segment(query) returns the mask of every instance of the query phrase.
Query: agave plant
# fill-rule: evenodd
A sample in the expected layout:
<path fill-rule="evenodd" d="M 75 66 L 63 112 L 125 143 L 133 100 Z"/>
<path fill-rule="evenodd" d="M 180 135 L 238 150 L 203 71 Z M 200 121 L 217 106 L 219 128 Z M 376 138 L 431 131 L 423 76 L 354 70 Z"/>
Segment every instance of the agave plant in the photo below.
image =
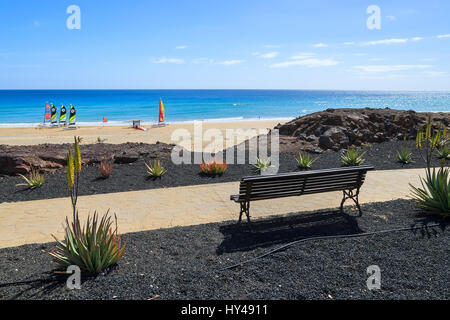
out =
<path fill-rule="evenodd" d="M 413 162 L 412 157 L 412 152 L 407 148 L 403 148 L 398 151 L 397 152 L 397 158 L 398 162 L 405 164 L 408 164 Z"/>
<path fill-rule="evenodd" d="M 342 162 L 344 166 L 358 166 L 364 163 L 365 161 L 364 156 L 367 151 L 361 153 L 360 149 L 355 147 L 356 146 L 352 146 L 347 149 L 347 150 L 342 152 L 341 157 Z"/>
<path fill-rule="evenodd" d="M 416 187 L 411 185 L 413 198 L 415 199 L 419 207 L 423 209 L 427 213 L 444 215 L 445 216 L 450 216 L 450 171 L 448 167 L 446 168 L 440 167 L 437 172 L 434 167 L 430 176 L 427 171 L 425 180 L 421 178 L 421 187 Z"/>
<path fill-rule="evenodd" d="M 128 239 L 122 244 L 121 237 L 118 233 L 117 222 L 117 218 L 114 214 L 115 222 L 115 226 L 113 231 L 113 223 L 108 211 L 98 222 L 98 214 L 95 212 L 92 218 L 88 216 L 86 224 L 82 228 L 77 211 L 75 221 L 71 224 L 66 217 L 65 236 L 64 241 L 60 241 L 54 237 L 58 244 L 56 248 L 49 252 L 56 262 L 64 266 L 77 265 L 83 271 L 93 274 L 99 273 L 116 264 L 123 257 L 127 245 Z"/>
<path fill-rule="evenodd" d="M 263 158 L 257 158 L 256 162 L 257 163 L 253 165 L 257 171 L 262 171 L 271 167 L 271 159 L 269 158 L 267 159 Z"/>
<path fill-rule="evenodd" d="M 317 158 L 313 159 L 309 153 L 298 153 L 300 154 L 296 157 L 295 158 L 297 162 L 297 166 L 300 168 L 305 169 L 310 169 L 315 161 L 317 160 Z"/>
<path fill-rule="evenodd" d="M 154 177 L 161 177 L 167 172 L 166 170 L 161 164 L 159 160 L 157 160 L 152 163 L 148 163 L 148 165 L 145 161 L 144 163 L 147 168 L 147 172 L 149 176 Z"/>
<path fill-rule="evenodd" d="M 216 161 L 217 160 L 213 160 L 205 163 L 204 160 L 200 166 L 200 171 L 201 169 L 202 173 L 207 175 L 210 176 L 222 175 L 227 169 L 227 165 L 226 162 L 221 163 Z"/>
<path fill-rule="evenodd" d="M 22 184 L 18 184 L 15 186 L 26 186 L 30 189 L 33 189 L 41 187 L 45 182 L 45 178 L 42 174 L 41 176 L 31 165 L 31 170 L 29 178 L 28 178 L 21 174 L 18 174 L 27 182 Z"/>

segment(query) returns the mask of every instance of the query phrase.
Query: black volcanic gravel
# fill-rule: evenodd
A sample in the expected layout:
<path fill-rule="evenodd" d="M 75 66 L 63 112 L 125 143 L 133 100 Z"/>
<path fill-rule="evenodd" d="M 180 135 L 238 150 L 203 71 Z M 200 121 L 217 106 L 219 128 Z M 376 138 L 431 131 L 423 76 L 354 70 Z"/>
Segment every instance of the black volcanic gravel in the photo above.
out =
<path fill-rule="evenodd" d="M 253 233 L 244 225 L 239 228 L 234 221 L 133 233 L 129 234 L 129 242 L 125 256 L 107 275 L 84 279 L 81 290 L 67 290 L 64 281 L 54 279 L 51 275 L 56 266 L 45 251 L 53 247 L 54 243 L 28 245 L 0 250 L 0 299 L 145 299 L 160 296 L 156 299 L 397 299 L 450 299 L 450 259 L 450 230 L 440 219 L 416 215 L 411 200 L 397 200 L 388 202 L 362 205 L 364 214 L 361 218 L 353 216 L 357 210 L 346 206 L 346 215 L 334 211 L 306 212 L 255 220 Z M 382 234 L 348 239 L 315 240 L 296 244 L 251 263 L 229 270 L 219 271 L 223 267 L 255 257 L 289 242 L 308 237 L 349 234 L 394 228 L 403 226 L 421 226 L 420 230 Z M 381 270 L 381 290 L 368 290 L 366 286 L 367 275 L 366 270 L 369 265 L 378 265 Z M 424 227 L 435 222 L 441 223 L 440 227 Z"/>
<path fill-rule="evenodd" d="M 161 179 L 152 180 L 147 177 L 146 168 L 142 159 L 130 164 L 115 164 L 113 173 L 109 179 L 100 178 L 98 164 L 89 165 L 82 170 L 82 181 L 79 191 L 80 195 L 87 195 L 169 187 L 237 181 L 243 176 L 256 174 L 252 165 L 228 165 L 228 169 L 223 176 L 211 178 L 200 174 L 199 165 L 174 165 L 171 161 L 168 156 L 160 159 L 167 172 Z M 66 176 L 65 168 L 51 173 L 46 173 L 46 183 L 40 188 L 29 190 L 16 185 L 25 181 L 20 177 L 4 176 L 0 177 L 0 202 L 10 202 L 34 200 L 63 197 L 67 197 Z M 367 151 L 365 164 L 373 165 L 378 170 L 417 168 L 424 167 L 424 163 L 416 149 L 414 141 L 393 141 L 379 144 L 373 144 Z M 328 151 L 319 156 L 312 169 L 320 169 L 341 167 L 340 152 Z M 280 152 L 280 167 L 279 172 L 292 172 L 298 170 L 294 154 L 287 152 Z M 396 153 L 402 146 L 408 146 L 413 153 L 414 164 L 402 165 L 396 161 Z M 439 166 L 440 160 L 434 159 L 434 165 Z"/>

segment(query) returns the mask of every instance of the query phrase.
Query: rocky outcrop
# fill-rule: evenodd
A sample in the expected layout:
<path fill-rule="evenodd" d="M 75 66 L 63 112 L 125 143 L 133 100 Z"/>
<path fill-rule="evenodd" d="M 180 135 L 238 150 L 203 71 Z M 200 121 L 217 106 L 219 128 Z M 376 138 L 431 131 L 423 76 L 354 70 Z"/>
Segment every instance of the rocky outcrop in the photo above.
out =
<path fill-rule="evenodd" d="M 60 168 L 66 165 L 66 154 L 69 147 L 73 149 L 73 145 L 66 144 L 56 145 L 52 144 L 43 144 L 32 146 L 18 146 L 0 145 L 0 174 L 14 175 L 19 173 L 24 174 L 28 173 L 32 166 L 41 171 L 49 171 Z M 80 145 L 80 151 L 82 155 L 82 161 L 85 166 L 94 163 L 98 163 L 105 158 L 114 159 L 114 162 L 120 164 L 131 163 L 143 158 L 158 158 L 170 156 L 173 145 L 161 143 L 151 144 L 138 143 L 110 144 L 98 143 L 100 144 Z"/>
<path fill-rule="evenodd" d="M 279 131 L 280 135 L 290 136 L 306 142 L 324 149 L 338 150 L 346 147 L 350 145 L 361 145 L 366 143 L 381 142 L 387 141 L 392 139 L 415 138 L 418 128 L 425 125 L 428 117 L 430 114 L 435 129 L 442 126 L 450 129 L 450 113 L 419 113 L 412 111 L 393 110 L 388 108 L 384 109 L 373 109 L 369 108 L 361 109 L 346 109 L 329 109 L 297 118 L 285 124 L 276 127 Z"/>

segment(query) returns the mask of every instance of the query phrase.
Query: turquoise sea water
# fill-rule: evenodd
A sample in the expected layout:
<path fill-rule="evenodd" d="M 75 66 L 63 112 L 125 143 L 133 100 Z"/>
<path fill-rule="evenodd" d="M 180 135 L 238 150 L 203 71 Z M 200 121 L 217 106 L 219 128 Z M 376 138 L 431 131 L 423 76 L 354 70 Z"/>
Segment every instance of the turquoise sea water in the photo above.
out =
<path fill-rule="evenodd" d="M 57 106 L 73 104 L 77 109 L 77 124 L 94 125 L 101 123 L 103 115 L 107 118 L 110 124 L 123 124 L 132 119 L 139 119 L 147 123 L 158 122 L 159 98 L 163 98 L 166 114 L 166 122 L 171 123 L 197 120 L 216 121 L 232 121 L 262 119 L 287 119 L 329 108 L 362 108 L 366 107 L 399 109 L 421 111 L 450 111 L 450 92 L 389 92 L 357 91 L 319 91 L 297 90 L 0 90 L 0 127 L 33 126 L 43 122 L 45 102 L 53 103 Z"/>

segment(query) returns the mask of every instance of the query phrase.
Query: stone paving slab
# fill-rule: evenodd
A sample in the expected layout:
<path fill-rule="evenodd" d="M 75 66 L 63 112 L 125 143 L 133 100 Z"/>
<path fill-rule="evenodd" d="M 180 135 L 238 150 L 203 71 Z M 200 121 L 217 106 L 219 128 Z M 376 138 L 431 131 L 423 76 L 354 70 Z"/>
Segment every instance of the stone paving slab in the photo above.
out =
<path fill-rule="evenodd" d="M 237 221 L 240 205 L 229 200 L 229 196 L 238 192 L 239 182 L 225 183 L 200 185 L 95 195 L 78 197 L 78 206 L 81 220 L 84 220 L 88 213 L 93 213 L 96 209 L 101 215 L 109 209 L 118 215 L 119 232 L 123 233 L 224 221 Z M 0 204 L 0 248 L 9 247 L 33 243 L 43 243 L 52 241 L 51 233 L 60 238 L 63 237 L 63 222 L 68 215 L 71 220 L 71 206 L 69 198 L 56 198 L 58 199 L 40 200 Z M 419 175 L 424 175 L 424 169 L 373 171 L 368 173 L 360 194 L 360 203 L 379 202 L 409 197 L 410 191 L 409 183 L 419 185 Z M 338 207 L 342 198 L 341 191 L 320 194 L 252 202 L 250 210 L 252 218 L 257 218 L 303 211 L 316 210 Z M 348 204 L 353 203 L 349 199 Z"/>

